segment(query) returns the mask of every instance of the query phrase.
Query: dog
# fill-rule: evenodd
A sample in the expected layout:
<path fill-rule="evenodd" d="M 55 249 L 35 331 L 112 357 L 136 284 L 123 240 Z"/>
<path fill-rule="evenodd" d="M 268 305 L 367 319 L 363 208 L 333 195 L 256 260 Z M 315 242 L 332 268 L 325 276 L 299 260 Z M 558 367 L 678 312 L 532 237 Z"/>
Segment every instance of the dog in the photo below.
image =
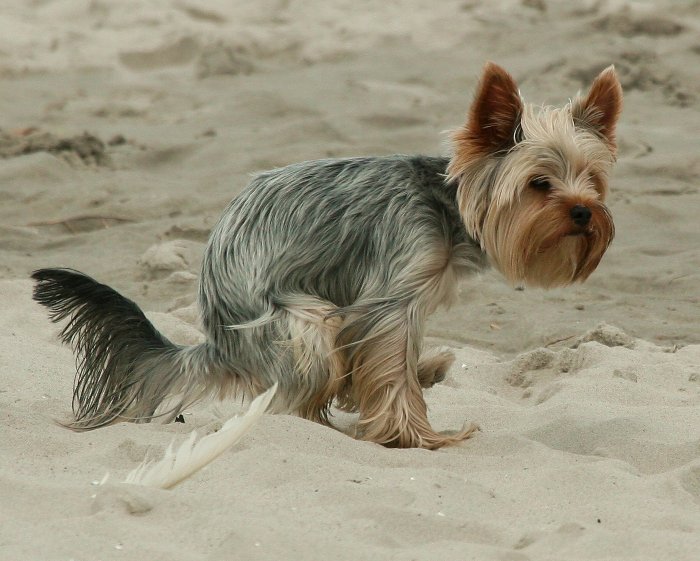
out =
<path fill-rule="evenodd" d="M 198 296 L 206 342 L 189 348 L 175 345 L 158 332 L 135 303 L 80 272 L 64 269 L 44 269 L 34 272 L 34 299 L 48 308 L 53 322 L 69 319 L 60 336 L 74 347 L 78 364 L 73 399 L 74 420 L 67 425 L 76 430 L 92 429 L 120 421 L 173 420 L 184 409 L 203 398 L 256 395 L 278 383 L 272 409 L 330 425 L 331 405 L 359 413 L 356 437 L 388 446 L 436 448 L 463 441 L 477 429 L 471 424 L 449 434 L 437 433 L 430 425 L 422 390 L 443 379 L 455 357 L 449 351 L 423 348 L 426 318 L 440 305 L 451 303 L 460 278 L 493 265 L 511 284 L 549 288 L 583 281 L 594 271 L 614 237 L 614 223 L 606 203 L 608 176 L 616 158 L 615 130 L 622 104 L 622 90 L 613 66 L 596 76 L 588 93 L 559 108 L 531 106 L 523 101 L 513 78 L 498 65 L 486 64 L 465 124 L 454 132 L 451 158 L 403 155 L 307 161 L 260 174 L 232 201 L 213 230 L 204 255 Z"/>

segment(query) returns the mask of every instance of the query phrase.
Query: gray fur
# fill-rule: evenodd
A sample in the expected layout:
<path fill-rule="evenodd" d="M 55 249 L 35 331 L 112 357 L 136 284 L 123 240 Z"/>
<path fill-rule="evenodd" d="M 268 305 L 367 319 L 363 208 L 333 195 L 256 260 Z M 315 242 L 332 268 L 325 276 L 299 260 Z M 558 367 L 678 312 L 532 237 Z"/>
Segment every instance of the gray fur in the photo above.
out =
<path fill-rule="evenodd" d="M 457 207 L 455 186 L 444 181 L 448 159 L 410 156 L 394 156 L 378 158 L 332 159 L 299 163 L 261 174 L 230 204 L 212 233 L 203 261 L 199 299 L 205 331 L 226 361 L 234 364 L 237 371 L 263 380 L 266 387 L 279 380 L 278 396 L 293 409 L 308 382 L 295 368 L 288 349 L 277 343 L 290 338 L 284 321 L 269 321 L 259 327 L 228 329 L 263 317 L 282 319 L 285 310 L 306 294 L 337 306 L 336 315 L 356 314 L 358 321 L 347 323 L 338 339 L 360 340 L 364 336 L 358 324 L 375 325 L 392 310 L 409 306 L 424 285 L 419 277 L 422 261 L 439 247 L 447 247 L 454 263 L 463 271 L 482 269 L 487 261 L 478 244 L 467 236 Z"/>
<path fill-rule="evenodd" d="M 323 160 L 292 165 L 255 176 L 250 185 L 230 204 L 212 233 L 203 259 L 199 299 L 207 343 L 190 348 L 179 348 L 160 335 L 134 304 L 109 288 L 79 273 L 62 270 L 38 270 L 34 275 L 38 282 L 34 298 L 52 310 L 52 319 L 58 321 L 70 316 L 63 340 L 73 345 L 78 356 L 78 373 L 74 393 L 75 429 L 92 429 L 117 420 L 148 420 L 156 415 L 164 400 L 176 396 L 177 404 L 165 410 L 170 419 L 189 403 L 213 393 L 223 397 L 228 393 L 255 395 L 277 382 L 276 411 L 303 411 L 306 404 L 321 392 L 330 375 L 325 357 L 307 357 L 304 368 L 300 368 L 296 340 L 307 337 L 306 347 L 318 354 L 342 352 L 347 364 L 353 365 L 360 343 L 388 336 L 402 322 L 410 324 L 407 343 L 398 343 L 420 352 L 424 317 L 445 297 L 432 285 L 434 274 L 425 268 L 442 251 L 448 258 L 443 265 L 462 273 L 485 267 L 486 258 L 478 244 L 466 234 L 456 201 L 456 184 L 444 181 L 448 159 L 412 156 Z M 326 346 L 321 336 L 311 339 L 306 330 L 314 320 L 300 319 L 307 309 L 319 314 L 319 325 L 336 322 L 335 340 Z M 318 420 L 325 420 L 334 395 L 353 401 L 352 395 L 331 394 L 328 403 L 322 404 Z M 432 373 L 419 373 L 421 383 L 432 384 Z M 431 361 L 439 363 L 440 378 L 450 361 Z M 338 380 L 340 388 L 351 380 Z"/>

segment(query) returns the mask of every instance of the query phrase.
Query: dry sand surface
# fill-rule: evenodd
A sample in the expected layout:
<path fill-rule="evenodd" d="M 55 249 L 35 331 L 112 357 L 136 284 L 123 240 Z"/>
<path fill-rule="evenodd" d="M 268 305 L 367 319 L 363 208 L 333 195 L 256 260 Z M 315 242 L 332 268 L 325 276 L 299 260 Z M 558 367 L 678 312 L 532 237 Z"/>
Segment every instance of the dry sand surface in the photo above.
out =
<path fill-rule="evenodd" d="M 700 194 L 700 2 L 504 0 L 493 1 L 203 0 L 4 0 L 0 7 L 0 548 L 1 560 L 413 560 L 690 561 L 700 556 Z M 200 257 L 211 225 L 253 172 L 302 160 L 333 156 L 400 153 L 445 153 L 443 131 L 462 122 L 482 65 L 489 58 L 511 70 L 527 100 L 559 104 L 587 86 L 598 71 L 614 62 L 626 91 L 618 162 L 612 181 L 611 204 L 618 236 L 598 270 L 585 285 L 557 291 L 514 291 L 491 272 L 463 282 L 459 303 L 430 320 L 430 340 L 454 348 L 458 359 L 445 382 L 426 392 L 432 422 L 438 429 L 458 428 L 465 419 L 478 421 L 483 431 L 463 445 L 438 451 L 386 449 L 291 416 L 266 416 L 238 445 L 175 490 L 163 491 L 119 483 L 148 453 L 161 454 L 173 436 L 212 432 L 237 409 L 235 403 L 203 404 L 188 412 L 185 424 L 120 425 L 77 435 L 52 423 L 69 415 L 74 362 L 41 309 L 31 301 L 30 271 L 47 265 L 80 268 L 137 301 L 166 334 L 182 344 L 199 340 L 194 302 Z"/>

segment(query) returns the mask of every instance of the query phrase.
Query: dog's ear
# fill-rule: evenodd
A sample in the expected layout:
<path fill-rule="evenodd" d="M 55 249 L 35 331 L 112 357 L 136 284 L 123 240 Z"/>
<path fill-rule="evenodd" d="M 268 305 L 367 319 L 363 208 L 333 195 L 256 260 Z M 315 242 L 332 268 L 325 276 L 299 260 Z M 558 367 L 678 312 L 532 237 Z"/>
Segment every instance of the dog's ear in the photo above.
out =
<path fill-rule="evenodd" d="M 515 144 L 514 135 L 522 113 L 522 103 L 515 80 L 502 67 L 490 62 L 485 67 L 474 100 L 470 109 L 467 125 L 454 136 L 457 143 L 467 141 L 472 149 L 484 153 L 488 153 L 508 149 Z"/>
<path fill-rule="evenodd" d="M 617 122 L 622 109 L 622 99 L 623 95 L 622 88 L 613 65 L 611 65 L 600 73 L 595 79 L 586 97 L 575 100 L 572 106 L 572 115 L 575 125 L 591 129 L 601 136 L 608 144 L 613 153 L 616 151 L 616 142 L 615 131 Z"/>

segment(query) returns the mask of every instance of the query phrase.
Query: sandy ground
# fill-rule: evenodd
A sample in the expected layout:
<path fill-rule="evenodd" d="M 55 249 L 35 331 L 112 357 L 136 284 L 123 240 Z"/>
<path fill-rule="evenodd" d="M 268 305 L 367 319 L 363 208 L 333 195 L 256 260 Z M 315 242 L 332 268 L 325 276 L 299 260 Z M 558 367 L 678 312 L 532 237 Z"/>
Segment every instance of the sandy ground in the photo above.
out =
<path fill-rule="evenodd" d="M 0 521 L 0 560 L 182 559 L 307 560 L 695 560 L 700 550 L 700 227 L 700 144 L 700 3 L 524 0 L 419 2 L 166 0 L 7 0 L 0 8 Z M 212 224 L 254 172 L 297 161 L 330 156 L 401 153 L 446 153 L 444 131 L 462 123 L 483 62 L 492 59 L 513 72 L 527 100 L 559 104 L 587 86 L 600 69 L 614 62 L 626 91 L 620 131 L 620 156 L 612 181 L 611 204 L 618 236 L 599 268 L 585 285 L 554 291 L 515 291 L 490 272 L 463 282 L 458 305 L 431 318 L 429 339 L 453 347 L 459 357 L 446 382 L 426 392 L 433 424 L 439 429 L 458 428 L 465 419 L 478 421 L 483 431 L 461 446 L 438 451 L 390 450 L 290 416 L 267 416 L 237 446 L 173 492 L 118 484 L 148 453 L 157 454 L 194 428 L 211 433 L 235 410 L 235 404 L 203 404 L 190 411 L 185 424 L 120 425 L 75 435 L 51 422 L 69 415 L 74 359 L 31 296 L 30 271 L 43 266 L 67 266 L 83 270 L 140 303 L 160 329 L 181 344 L 199 338 L 194 300 L 201 254 Z M 96 485 L 108 471 L 109 483 Z"/>

